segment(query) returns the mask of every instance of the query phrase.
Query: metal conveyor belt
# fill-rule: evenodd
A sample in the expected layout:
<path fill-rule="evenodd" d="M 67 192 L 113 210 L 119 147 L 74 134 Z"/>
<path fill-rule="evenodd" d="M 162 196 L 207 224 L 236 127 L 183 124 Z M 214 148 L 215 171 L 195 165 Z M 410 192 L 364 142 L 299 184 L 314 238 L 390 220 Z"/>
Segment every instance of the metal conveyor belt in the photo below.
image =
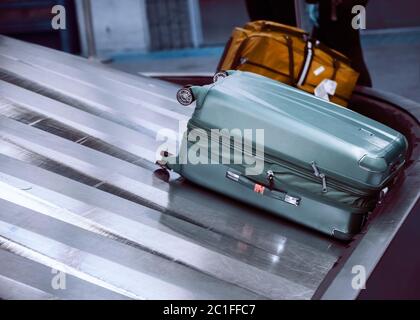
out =
<path fill-rule="evenodd" d="M 174 98 L 177 86 L 158 80 L 129 75 L 77 57 L 0 36 L 0 298 L 85 299 L 103 298 L 110 299 L 214 299 L 310 299 L 347 246 L 343 244 L 279 218 L 269 215 L 193 185 L 172 174 L 169 183 L 155 175 L 156 133 L 163 128 L 177 130 L 184 125 L 191 111 L 178 105 Z M 67 274 L 66 290 L 56 290 L 51 285 L 53 270 L 63 271 Z"/>

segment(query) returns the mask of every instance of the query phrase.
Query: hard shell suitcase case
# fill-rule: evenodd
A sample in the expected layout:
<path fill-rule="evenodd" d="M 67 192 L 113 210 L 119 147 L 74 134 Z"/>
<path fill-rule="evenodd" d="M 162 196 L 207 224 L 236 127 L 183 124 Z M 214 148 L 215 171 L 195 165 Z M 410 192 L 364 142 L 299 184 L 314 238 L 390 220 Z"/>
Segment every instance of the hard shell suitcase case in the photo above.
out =
<path fill-rule="evenodd" d="M 188 124 L 188 128 L 176 157 L 165 154 L 161 163 L 189 180 L 226 195 L 269 211 L 340 239 L 348 239 L 360 231 L 368 212 L 373 209 L 382 190 L 387 187 L 403 166 L 408 143 L 403 135 L 384 125 L 354 112 L 263 76 L 241 71 L 230 71 L 215 77 L 215 83 L 201 87 L 197 86 L 183 88 L 178 93 L 178 99 L 184 106 L 196 100 L 195 110 Z M 256 138 L 258 131 L 263 132 L 264 139 Z M 238 154 L 244 157 L 238 161 L 234 156 Z M 244 133 L 246 129 L 251 131 L 252 135 Z"/>

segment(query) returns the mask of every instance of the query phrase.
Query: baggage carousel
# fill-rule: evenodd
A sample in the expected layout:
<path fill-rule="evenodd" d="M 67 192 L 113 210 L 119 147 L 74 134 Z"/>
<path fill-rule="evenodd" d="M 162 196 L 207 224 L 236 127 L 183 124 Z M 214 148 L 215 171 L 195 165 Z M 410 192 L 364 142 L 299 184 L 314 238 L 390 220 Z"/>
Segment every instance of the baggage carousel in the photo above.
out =
<path fill-rule="evenodd" d="M 183 130 L 192 110 L 178 104 L 175 97 L 179 84 L 189 81 L 202 82 L 209 81 L 206 77 L 158 76 L 166 81 L 124 73 L 95 62 L 35 45 L 0 36 L 0 299 L 306 299 L 357 298 L 359 291 L 351 287 L 353 265 L 363 265 L 370 275 L 402 224 L 418 203 L 420 190 L 419 136 L 420 105 L 405 99 L 359 87 L 353 99 L 354 105 L 362 107 L 367 104 L 375 108 L 359 110 L 392 126 L 407 135 L 410 145 L 410 156 L 403 176 L 390 191 L 372 215 L 363 233 L 350 243 L 338 241 L 189 183 L 172 172 L 168 179 L 155 164 L 156 151 L 161 142 L 155 138 L 161 129 Z M 65 288 L 55 288 L 53 282 L 60 273 L 65 275 Z"/>

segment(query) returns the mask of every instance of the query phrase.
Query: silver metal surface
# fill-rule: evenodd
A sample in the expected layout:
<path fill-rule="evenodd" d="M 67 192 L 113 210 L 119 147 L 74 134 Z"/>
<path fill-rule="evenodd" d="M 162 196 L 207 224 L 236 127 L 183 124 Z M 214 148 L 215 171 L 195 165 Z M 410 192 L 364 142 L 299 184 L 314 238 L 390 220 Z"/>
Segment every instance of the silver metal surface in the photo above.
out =
<path fill-rule="evenodd" d="M 15 299 L 28 300 L 54 300 L 57 299 L 53 296 L 40 290 L 16 281 L 12 279 L 2 276 L 0 276 L 0 296 L 4 299 L 11 300 Z"/>
<path fill-rule="evenodd" d="M 81 58 L 0 36 L 0 298 L 9 299 L 154 299 L 309 299 L 315 294 L 321 298 L 355 298 L 360 291 L 351 289 L 352 269 L 353 265 L 364 265 L 369 276 L 418 198 L 419 188 L 401 188 L 399 201 L 384 204 L 386 211 L 378 215 L 358 242 L 347 245 L 196 186 L 171 173 L 169 179 L 154 162 L 160 142 L 156 138 L 161 129 L 182 133 L 193 109 L 180 106 L 175 99 L 178 86 L 153 79 L 129 75 Z M 66 273 L 66 290 L 53 289 L 54 270 Z M 328 277 L 333 278 L 323 292 L 318 292 Z M 420 109 L 407 103 L 407 110 L 418 113 Z"/>
<path fill-rule="evenodd" d="M 0 269 L 4 287 L 27 288 L 14 290 L 15 295 L 7 295 L 0 290 L 1 297 L 14 298 L 24 297 L 26 292 L 43 297 L 66 299 L 82 298 L 137 299 L 191 298 L 206 299 L 309 299 L 345 249 L 341 243 L 193 185 L 172 174 L 167 182 L 159 176 L 159 167 L 154 164 L 156 151 L 161 142 L 155 140 L 160 129 L 170 129 L 180 133 L 193 108 L 184 108 L 177 103 L 175 98 L 178 87 L 161 81 L 129 75 L 83 59 L 0 36 L 0 255 L 5 257 L 0 263 L 14 266 Z M 65 272 L 69 278 L 68 289 L 55 291 L 50 284 L 52 277 L 51 268 Z M 29 265 L 36 266 L 29 277 L 25 273 Z"/>

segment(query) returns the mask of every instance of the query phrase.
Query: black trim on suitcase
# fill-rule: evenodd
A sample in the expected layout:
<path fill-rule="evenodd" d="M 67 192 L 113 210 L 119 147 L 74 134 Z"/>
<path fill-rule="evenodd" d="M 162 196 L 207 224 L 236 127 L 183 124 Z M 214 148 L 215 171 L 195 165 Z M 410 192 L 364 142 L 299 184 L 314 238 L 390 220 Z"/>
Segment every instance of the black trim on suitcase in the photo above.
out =
<path fill-rule="evenodd" d="M 226 173 L 226 178 L 238 183 L 252 190 L 256 193 L 270 197 L 279 200 L 283 201 L 287 203 L 295 206 L 299 206 L 301 200 L 299 197 L 291 196 L 286 191 L 273 190 L 265 186 L 255 182 L 245 176 L 241 175 L 240 173 L 229 170 Z"/>

